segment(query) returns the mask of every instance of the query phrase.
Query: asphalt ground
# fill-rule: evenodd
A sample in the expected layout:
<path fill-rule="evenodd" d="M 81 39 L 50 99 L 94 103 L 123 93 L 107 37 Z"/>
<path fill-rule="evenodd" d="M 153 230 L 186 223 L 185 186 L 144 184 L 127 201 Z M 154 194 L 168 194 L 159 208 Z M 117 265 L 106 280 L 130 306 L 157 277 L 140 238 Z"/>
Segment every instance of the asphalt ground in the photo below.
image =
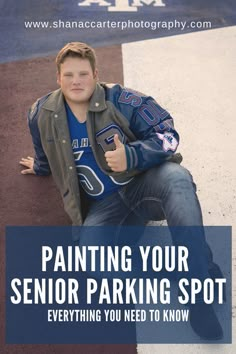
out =
<path fill-rule="evenodd" d="M 136 354 L 136 344 L 130 345 L 5 345 L 5 281 L 4 277 L 5 269 L 5 229 L 6 225 L 31 226 L 70 225 L 70 221 L 63 209 L 62 201 L 51 177 L 42 177 L 28 176 L 24 178 L 20 173 L 21 168 L 18 163 L 21 157 L 34 154 L 26 120 L 27 112 L 33 101 L 47 92 L 57 88 L 54 57 L 47 57 L 31 60 L 19 61 L 15 63 L 0 64 L 0 71 L 4 84 L 0 89 L 1 105 L 0 135 L 1 147 L 1 158 L 0 162 L 1 178 L 0 198 L 1 202 L 0 215 L 0 260 L 1 272 L 0 295 L 0 354 L 63 354 L 67 353 L 78 354 L 90 353 L 95 354 Z M 107 48 L 101 48 L 97 50 L 98 59 L 100 70 L 100 79 L 104 81 L 123 83 L 123 74 L 121 46 L 112 46 Z M 116 61 L 111 60 L 115 54 Z M 110 70 L 106 70 L 109 64 Z"/>

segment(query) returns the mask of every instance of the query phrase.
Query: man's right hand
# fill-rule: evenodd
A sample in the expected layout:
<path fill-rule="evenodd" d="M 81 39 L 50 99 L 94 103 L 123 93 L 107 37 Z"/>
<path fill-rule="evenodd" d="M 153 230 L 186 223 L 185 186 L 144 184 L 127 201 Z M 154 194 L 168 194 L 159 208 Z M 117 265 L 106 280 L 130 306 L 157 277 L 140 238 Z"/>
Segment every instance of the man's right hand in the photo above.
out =
<path fill-rule="evenodd" d="M 33 168 L 34 164 L 34 158 L 33 158 L 29 156 L 26 158 L 21 158 L 20 162 L 18 163 L 25 167 L 27 168 L 23 170 L 22 169 L 21 174 L 35 174 L 35 172 Z"/>

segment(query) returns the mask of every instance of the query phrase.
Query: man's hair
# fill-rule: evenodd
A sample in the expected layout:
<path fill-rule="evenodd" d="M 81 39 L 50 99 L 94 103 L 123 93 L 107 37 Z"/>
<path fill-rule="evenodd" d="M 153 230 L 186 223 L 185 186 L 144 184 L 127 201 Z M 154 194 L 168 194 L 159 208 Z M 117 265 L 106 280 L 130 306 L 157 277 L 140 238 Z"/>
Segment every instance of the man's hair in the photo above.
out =
<path fill-rule="evenodd" d="M 93 71 L 94 72 L 96 68 L 96 55 L 94 49 L 85 43 L 79 42 L 70 42 L 65 45 L 58 53 L 56 59 L 56 63 L 58 72 L 60 73 L 60 65 L 64 62 L 66 58 L 71 57 L 75 57 L 83 59 L 88 59 L 90 63 L 91 67 Z"/>

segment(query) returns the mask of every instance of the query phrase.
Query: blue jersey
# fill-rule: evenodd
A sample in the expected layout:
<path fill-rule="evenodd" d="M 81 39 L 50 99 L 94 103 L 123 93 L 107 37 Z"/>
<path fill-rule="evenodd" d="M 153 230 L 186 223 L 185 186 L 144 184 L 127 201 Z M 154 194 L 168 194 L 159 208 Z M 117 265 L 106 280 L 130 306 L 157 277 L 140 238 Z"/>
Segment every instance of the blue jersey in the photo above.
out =
<path fill-rule="evenodd" d="M 77 171 L 79 182 L 82 187 L 88 196 L 89 197 L 95 199 L 101 199 L 105 197 L 105 196 L 118 190 L 120 186 L 115 180 L 102 172 L 98 166 L 94 157 L 91 146 L 90 147 L 87 131 L 86 122 L 80 123 L 76 118 L 68 105 L 66 104 L 67 117 L 71 140 L 75 163 Z"/>

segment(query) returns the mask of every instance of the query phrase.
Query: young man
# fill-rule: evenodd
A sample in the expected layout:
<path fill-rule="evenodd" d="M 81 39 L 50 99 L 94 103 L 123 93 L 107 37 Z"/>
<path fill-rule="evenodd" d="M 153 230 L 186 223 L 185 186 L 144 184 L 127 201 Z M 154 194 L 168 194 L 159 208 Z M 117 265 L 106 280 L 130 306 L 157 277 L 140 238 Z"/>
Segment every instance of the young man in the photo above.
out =
<path fill-rule="evenodd" d="M 21 174 L 47 175 L 51 172 L 59 189 L 64 202 L 64 206 L 74 225 L 96 226 L 103 225 L 143 225 L 150 220 L 166 219 L 169 226 L 202 226 L 202 216 L 192 177 L 188 171 L 178 164 L 178 155 L 174 155 L 180 138 L 174 127 L 173 120 L 169 113 L 160 107 L 152 97 L 144 95 L 116 84 L 112 85 L 99 83 L 94 49 L 83 43 L 73 42 L 62 48 L 56 57 L 57 69 L 57 82 L 61 88 L 39 99 L 30 110 L 28 120 L 35 150 L 35 157 L 22 158 L 20 164 L 26 167 Z M 220 270 L 214 263 L 203 232 L 196 238 L 177 235 L 172 235 L 174 244 L 186 245 L 192 255 L 191 275 L 203 279 L 214 273 L 217 277 L 222 277 Z M 221 339 L 223 332 L 212 307 L 201 302 L 190 307 L 191 311 L 190 322 L 195 332 L 205 339 Z"/>

